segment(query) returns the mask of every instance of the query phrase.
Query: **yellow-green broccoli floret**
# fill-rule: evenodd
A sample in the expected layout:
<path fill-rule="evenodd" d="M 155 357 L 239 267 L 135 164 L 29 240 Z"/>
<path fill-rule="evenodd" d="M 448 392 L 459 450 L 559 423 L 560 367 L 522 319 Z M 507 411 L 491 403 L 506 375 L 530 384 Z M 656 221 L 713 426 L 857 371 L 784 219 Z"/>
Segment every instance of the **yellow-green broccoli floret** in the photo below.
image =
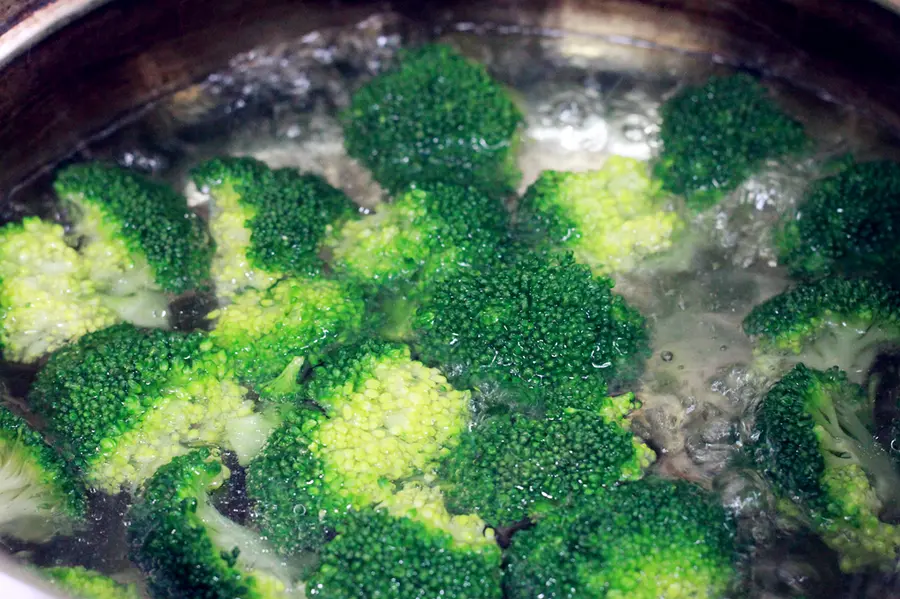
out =
<path fill-rule="evenodd" d="M 629 271 L 643 258 L 670 249 L 674 236 L 684 225 L 683 219 L 669 206 L 666 194 L 662 193 L 660 182 L 650 178 L 646 162 L 612 155 L 600 170 L 583 172 L 544 171 L 526 192 L 519 206 L 517 216 L 520 231 L 528 235 L 535 235 L 574 252 L 576 259 L 598 273 Z"/>
<path fill-rule="evenodd" d="M 407 346 L 366 342 L 336 350 L 315 372 L 309 386 L 309 396 L 319 407 L 300 411 L 287 418 L 248 469 L 248 494 L 255 502 L 255 519 L 262 532 L 288 554 L 321 545 L 326 535 L 348 512 L 385 501 L 394 493 L 393 485 L 414 476 L 432 477 L 439 458 L 454 445 L 470 419 L 470 392 L 454 390 L 440 372 L 411 359 Z"/>
<path fill-rule="evenodd" d="M 84 518 L 85 502 L 85 491 L 61 456 L 45 442 L 42 436 L 28 425 L 23 419 L 0 406 L 0 514 L 0 538 L 11 538 L 37 542 L 44 541 L 58 534 L 70 532 Z"/>
<path fill-rule="evenodd" d="M 120 318 L 104 304 L 82 256 L 66 244 L 64 230 L 61 225 L 42 221 L 36 217 L 28 217 L 20 223 L 6 225 L 0 232 L 0 343 L 5 359 L 18 362 L 32 362 L 89 332 L 114 324 Z"/>
<path fill-rule="evenodd" d="M 230 446 L 228 435 L 236 430 L 246 435 L 247 431 L 234 424 L 254 415 L 254 405 L 246 396 L 246 389 L 238 384 L 223 352 L 215 352 L 204 334 L 141 329 L 127 324 L 121 324 L 83 336 L 79 341 L 55 353 L 39 373 L 29 397 L 32 408 L 47 421 L 48 431 L 59 443 L 64 454 L 83 471 L 86 481 L 102 490 L 114 493 L 123 487 L 133 489 L 171 459 L 201 444 Z M 242 447 L 249 441 L 241 439 Z M 255 443 L 260 447 L 264 438 Z"/>
<path fill-rule="evenodd" d="M 52 584 L 70 595 L 75 599 L 140 599 L 140 595 L 135 585 L 120 583 L 98 572 L 79 567 L 53 567 L 40 570 L 39 574 L 48 580 Z"/>

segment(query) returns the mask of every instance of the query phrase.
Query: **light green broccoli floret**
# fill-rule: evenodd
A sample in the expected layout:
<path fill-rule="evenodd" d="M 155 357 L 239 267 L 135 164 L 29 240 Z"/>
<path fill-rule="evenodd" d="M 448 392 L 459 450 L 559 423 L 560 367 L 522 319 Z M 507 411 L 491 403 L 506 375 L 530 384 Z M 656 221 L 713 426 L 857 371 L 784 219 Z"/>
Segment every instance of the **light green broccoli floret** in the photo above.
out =
<path fill-rule="evenodd" d="M 122 584 L 98 572 L 88 570 L 82 567 L 54 567 L 40 570 L 40 574 L 54 585 L 69 594 L 75 599 L 140 599 L 140 595 L 135 585 L 131 584 Z"/>

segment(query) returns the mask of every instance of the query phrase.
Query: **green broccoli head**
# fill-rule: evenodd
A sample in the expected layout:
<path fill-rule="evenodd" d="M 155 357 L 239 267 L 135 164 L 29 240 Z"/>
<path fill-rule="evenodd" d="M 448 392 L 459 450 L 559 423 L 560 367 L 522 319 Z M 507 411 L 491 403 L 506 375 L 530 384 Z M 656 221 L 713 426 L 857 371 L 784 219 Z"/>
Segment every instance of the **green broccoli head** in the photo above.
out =
<path fill-rule="evenodd" d="M 116 493 L 121 487 L 134 488 L 153 473 L 157 468 L 199 444 L 227 443 L 227 433 L 236 420 L 253 416 L 254 404 L 245 398 L 246 390 L 235 382 L 224 353 L 210 352 L 211 345 L 203 334 L 140 329 L 128 324 L 121 324 L 83 336 L 79 341 L 56 352 L 39 373 L 30 394 L 30 404 L 37 413 L 46 419 L 49 433 L 59 442 L 64 454 L 82 471 L 88 482 L 105 491 Z"/>
<path fill-rule="evenodd" d="M 647 333 L 643 317 L 620 297 L 612 293 L 613 280 L 592 275 L 588 267 L 576 264 L 571 253 L 553 256 L 521 252 L 513 263 L 466 269 L 436 286 L 431 296 L 422 306 L 416 320 L 419 348 L 425 360 L 441 364 L 468 387 L 488 382 L 517 391 L 523 400 L 547 398 L 546 390 L 585 382 L 602 394 L 601 386 L 615 377 L 628 378 L 635 376 L 647 353 Z"/>
<path fill-rule="evenodd" d="M 854 163 L 836 174 L 814 182 L 796 213 L 785 219 L 776 236 L 780 259 L 795 276 L 813 278 L 831 274 L 864 273 L 882 277 L 891 276 L 900 255 L 900 165 L 889 160 L 863 163 Z"/>
<path fill-rule="evenodd" d="M 877 353 L 885 347 L 900 342 L 900 293 L 872 279 L 849 279 L 831 277 L 810 283 L 802 283 L 756 306 L 745 319 L 743 325 L 745 332 L 756 339 L 757 351 L 763 362 L 772 361 L 790 363 L 800 361 L 813 368 L 826 369 L 836 366 L 846 371 L 853 380 L 862 381 Z"/>
<path fill-rule="evenodd" d="M 638 479 L 655 458 L 654 453 L 617 422 L 609 420 L 595 411 L 568 409 L 540 418 L 509 414 L 488 418 L 465 433 L 460 442 L 443 460 L 439 473 L 450 510 L 459 513 L 476 513 L 495 527 L 514 525 L 527 517 L 537 517 L 554 508 L 575 505 L 618 481 Z"/>
<path fill-rule="evenodd" d="M 355 599 L 361 597 L 393 597 L 400 598 L 440 597 L 450 599 L 500 599 L 501 555 L 492 533 L 479 518 L 471 516 L 451 516 L 443 505 L 438 491 L 419 484 L 410 484 L 392 496 L 386 504 L 350 514 L 337 526 L 337 536 L 323 549 L 320 567 L 309 580 L 308 595 L 328 599 Z"/>
<path fill-rule="evenodd" d="M 332 345 L 345 342 L 354 336 L 362 326 L 365 307 L 362 294 L 354 285 L 317 277 L 296 277 L 282 280 L 267 290 L 248 290 L 235 298 L 233 302 L 209 314 L 216 322 L 209 340 L 225 352 L 239 380 L 251 386 L 264 397 L 273 399 L 289 396 L 300 390 L 297 378 L 304 361 L 324 352 Z"/>
<path fill-rule="evenodd" d="M 758 408 L 755 427 L 758 438 L 758 456 L 761 466 L 780 492 L 806 510 L 815 528 L 829 545 L 841 553 L 841 568 L 851 571 L 870 566 L 893 569 L 900 547 L 900 527 L 879 521 L 882 511 L 894 512 L 900 504 L 900 476 L 894 469 L 890 458 L 875 440 L 866 423 L 872 415 L 861 387 L 852 383 L 837 369 L 818 371 L 799 364 L 771 388 Z"/>
<path fill-rule="evenodd" d="M 646 162 L 612 155 L 600 170 L 583 172 L 544 171 L 528 189 L 520 202 L 517 214 L 519 231 L 528 235 L 535 235 L 573 252 L 580 263 L 587 264 L 596 274 L 630 270 L 643 258 L 666 250 L 672 246 L 674 235 L 685 226 L 682 218 L 667 206 L 667 196 L 661 192 L 660 184 L 649 176 Z"/>
<path fill-rule="evenodd" d="M 248 469 L 248 496 L 255 501 L 255 519 L 261 531 L 288 554 L 320 546 L 325 537 L 348 512 L 384 501 L 393 493 L 393 483 L 415 476 L 432 477 L 439 458 L 455 443 L 469 421 L 470 393 L 453 389 L 440 372 L 411 359 L 408 347 L 372 341 L 341 348 L 326 358 L 308 385 L 309 395 L 319 406 L 315 409 L 302 409 L 287 417 Z"/>
<path fill-rule="evenodd" d="M 685 196 L 688 207 L 698 211 L 710 207 L 752 175 L 766 159 L 799 153 L 807 144 L 802 126 L 781 111 L 762 84 L 746 73 L 720 77 L 711 77 L 704 85 L 687 87 L 663 104 L 660 110 L 662 121 L 660 133 L 663 147 L 656 171 L 666 190 Z"/>
<path fill-rule="evenodd" d="M 408 184 L 432 181 L 481 185 L 493 189 L 508 190 L 513 188 L 519 176 L 514 163 L 515 136 L 523 117 L 502 86 L 491 78 L 483 67 L 468 60 L 445 45 L 428 45 L 423 47 L 404 51 L 396 68 L 373 79 L 354 94 L 344 117 L 345 144 L 349 154 L 368 166 L 381 184 L 393 191 L 404 189 Z"/>
<path fill-rule="evenodd" d="M 214 251 L 207 232 L 200 218 L 189 210 L 185 198 L 168 187 L 126 169 L 98 163 L 70 165 L 58 173 L 54 186 L 58 195 L 69 209 L 81 250 L 91 270 L 91 278 L 117 295 L 138 289 L 158 288 L 170 293 L 181 293 L 197 287 L 209 280 L 210 258 Z"/>
<path fill-rule="evenodd" d="M 100 573 L 80 567 L 53 567 L 40 570 L 39 574 L 45 578 L 55 586 L 77 599 L 140 599 L 140 595 L 134 584 L 122 584 Z"/>
<path fill-rule="evenodd" d="M 4 505 L 0 517 L 0 538 L 12 538 L 38 542 L 47 540 L 57 534 L 67 533 L 84 518 L 85 502 L 84 490 L 60 455 L 46 443 L 41 435 L 30 427 L 23 419 L 0 406 L 0 505 Z"/>
<path fill-rule="evenodd" d="M 210 494 L 229 477 L 229 473 L 215 453 L 207 449 L 199 449 L 174 459 L 151 478 L 129 514 L 131 522 L 128 532 L 132 559 L 148 574 L 150 590 L 156 596 L 178 599 L 302 599 L 305 590 L 297 581 L 300 568 L 286 563 L 276 556 L 274 549 L 254 532 L 239 525 L 218 512 L 211 501 Z"/>
<path fill-rule="evenodd" d="M 733 523 L 717 500 L 699 488 L 685 482 L 648 478 L 611 488 L 578 502 L 572 509 L 553 512 L 531 529 L 518 533 L 513 539 L 504 576 L 504 588 L 511 599 L 590 597 L 604 598 L 625 597 L 636 599 L 679 598 L 722 598 L 735 577 L 735 533 Z"/>
<path fill-rule="evenodd" d="M 320 270 L 321 264 L 318 255 L 320 244 L 332 227 L 356 215 L 358 210 L 351 200 L 341 191 L 332 187 L 318 175 L 301 173 L 287 168 L 273 170 L 261 162 L 251 158 L 219 157 L 202 164 L 192 171 L 192 178 L 197 187 L 209 193 L 212 199 L 210 228 L 217 245 L 212 267 L 213 277 L 220 297 L 228 297 L 246 288 L 263 290 L 283 276 L 312 276 Z"/>
<path fill-rule="evenodd" d="M 32 362 L 90 332 L 114 324 L 119 319 L 115 312 L 107 307 L 90 276 L 90 270 L 76 250 L 66 245 L 64 229 L 61 225 L 42 221 L 35 217 L 28 217 L 20 223 L 6 225 L 0 231 L 0 340 L 4 359 L 17 362 Z"/>

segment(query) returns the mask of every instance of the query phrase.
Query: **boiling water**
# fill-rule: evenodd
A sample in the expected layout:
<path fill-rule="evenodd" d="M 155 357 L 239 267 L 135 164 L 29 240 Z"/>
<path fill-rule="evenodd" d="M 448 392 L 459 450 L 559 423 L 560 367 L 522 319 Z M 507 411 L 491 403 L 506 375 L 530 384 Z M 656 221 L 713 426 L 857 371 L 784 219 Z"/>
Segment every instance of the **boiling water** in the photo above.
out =
<path fill-rule="evenodd" d="M 463 23 L 442 32 L 423 31 L 391 16 L 376 16 L 351 28 L 318 32 L 279 47 L 262 48 L 234 58 L 228 68 L 147 108 L 103 138 L 86 144 L 73 159 L 104 158 L 158 176 L 185 190 L 200 212 L 204 207 L 186 185 L 186 169 L 204 158 L 220 153 L 256 156 L 274 167 L 289 166 L 320 173 L 366 208 L 384 200 L 383 192 L 363 168 L 345 154 L 337 114 L 358 85 L 393 64 L 400 47 L 436 37 L 487 65 L 493 75 L 510 87 L 528 118 L 520 158 L 523 190 L 544 169 L 581 170 L 599 167 L 610 154 L 651 159 L 659 147 L 659 104 L 681 86 L 727 70 L 711 57 L 688 56 L 664 49 L 623 45 L 597 38 L 536 35 Z M 812 94 L 776 87 L 783 103 L 802 120 L 818 145 L 814 157 L 773 163 L 691 224 L 690 244 L 627 275 L 616 276 L 617 290 L 643 311 L 653 326 L 653 353 L 638 389 L 643 406 L 634 416 L 634 428 L 660 455 L 654 468 L 665 476 L 686 478 L 718 490 L 739 516 L 741 534 L 759 547 L 746 566 L 749 597 L 900 596 L 895 579 L 839 578 L 834 557 L 816 541 L 786 527 L 775 514 L 772 491 L 749 467 L 742 453 L 754 405 L 767 383 L 749 374 L 750 346 L 739 324 L 753 305 L 785 288 L 788 279 L 775 261 L 771 243 L 771 228 L 781 215 L 792 209 L 822 162 L 848 151 L 864 156 L 895 155 L 897 150 L 879 136 L 877 126 L 859 118 L 852 110 L 829 104 Z M 96 497 L 94 527 L 80 538 L 55 542 L 47 547 L 9 547 L 39 563 L 85 564 L 129 579 L 138 577 L 126 561 L 122 517 L 128 499 Z M 53 218 L 56 208 L 46 182 L 39 181 L 17 195 L 0 216 L 8 220 L 35 213 Z M 208 302 L 186 301 L 180 318 L 186 328 L 202 321 Z M 12 395 L 24 394 L 29 372 L 6 369 Z M 240 517 L 245 507 L 238 498 L 230 502 L 232 516 Z"/>

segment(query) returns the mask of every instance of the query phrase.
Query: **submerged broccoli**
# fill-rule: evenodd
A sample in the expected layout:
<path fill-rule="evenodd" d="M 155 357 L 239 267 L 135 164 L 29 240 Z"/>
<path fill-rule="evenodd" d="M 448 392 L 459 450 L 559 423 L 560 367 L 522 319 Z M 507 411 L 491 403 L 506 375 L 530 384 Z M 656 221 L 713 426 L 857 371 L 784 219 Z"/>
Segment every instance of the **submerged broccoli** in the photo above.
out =
<path fill-rule="evenodd" d="M 736 188 L 759 168 L 766 159 L 794 154 L 803 149 L 807 142 L 802 126 L 779 109 L 763 85 L 749 75 L 738 74 L 722 77 L 711 77 L 704 85 L 688 87 L 663 104 L 660 110 L 662 121 L 660 133 L 663 147 L 656 171 L 666 190 L 685 196 L 688 206 L 695 210 L 702 210 L 718 202 L 722 196 Z"/>
<path fill-rule="evenodd" d="M 135 585 L 122 584 L 100 573 L 80 567 L 54 567 L 40 570 L 40 574 L 50 582 L 76 599 L 140 599 L 140 595 Z"/>
<path fill-rule="evenodd" d="M 477 514 L 495 527 L 513 525 L 529 516 L 538 516 L 555 507 L 573 505 L 619 481 L 637 479 L 655 458 L 653 452 L 622 426 L 623 422 L 608 418 L 593 410 L 567 409 L 541 418 L 531 418 L 515 414 L 492 417 L 480 423 L 463 435 L 459 444 L 444 459 L 439 472 L 451 511 Z M 608 399 L 609 408 L 604 412 L 611 415 L 630 410 L 634 403 L 632 394 Z"/>
<path fill-rule="evenodd" d="M 673 236 L 685 225 L 680 216 L 666 206 L 667 200 L 658 183 L 648 176 L 646 162 L 613 155 L 600 170 L 584 172 L 568 172 L 546 171 L 526 191 L 518 207 L 519 230 L 527 234 L 535 234 L 573 252 L 580 263 L 587 264 L 595 273 L 606 273 L 631 269 L 643 258 L 671 248 Z"/>
<path fill-rule="evenodd" d="M 89 269 L 77 251 L 66 244 L 64 228 L 59 224 L 44 222 L 35 217 L 28 217 L 20 223 L 7 225 L 0 230 L 0 340 L 4 359 L 19 362 L 32 362 L 87 333 L 114 324 L 119 319 L 115 312 L 106 306 L 90 275 Z"/>
<path fill-rule="evenodd" d="M 494 541 L 493 534 L 478 517 L 449 515 L 441 502 L 440 492 L 412 483 L 393 496 L 388 503 L 376 509 L 370 508 L 349 515 L 337 528 L 337 537 L 324 547 L 321 564 L 308 584 L 310 596 L 325 599 L 350 599 L 367 598 L 416 599 L 424 597 L 439 597 L 447 599 L 499 599 L 501 595 L 500 549 Z"/>
<path fill-rule="evenodd" d="M 556 599 L 577 597 L 646 599 L 671 598 L 722 598 L 735 577 L 735 533 L 733 524 L 720 504 L 701 489 L 682 481 L 672 482 L 659 479 L 645 479 L 611 488 L 578 502 L 572 509 L 555 511 L 538 523 L 534 529 L 520 532 L 513 538 L 504 577 L 505 590 L 511 599 Z"/>
<path fill-rule="evenodd" d="M 301 566 L 284 562 L 266 542 L 255 533 L 225 517 L 213 506 L 209 494 L 229 478 L 229 473 L 215 454 L 207 449 L 198 449 L 165 465 L 148 481 L 145 489 L 130 513 L 132 523 L 128 530 L 132 558 L 149 575 L 149 586 L 154 596 L 176 599 L 301 599 L 305 596 L 303 587 L 297 580 L 302 571 Z"/>
<path fill-rule="evenodd" d="M 352 285 L 317 277 L 286 278 L 265 291 L 248 290 L 235 298 L 234 302 L 209 314 L 217 322 L 209 337 L 215 347 L 220 348 L 227 354 L 238 378 L 266 398 L 275 399 L 296 393 L 299 389 L 297 379 L 304 362 L 325 351 L 331 345 L 347 341 L 361 328 L 365 309 L 362 294 Z"/>
<path fill-rule="evenodd" d="M 880 277 L 892 277 L 900 256 L 900 164 L 886 161 L 852 164 L 838 173 L 815 182 L 795 214 L 785 220 L 777 235 L 777 243 L 781 261 L 797 276 L 814 278 L 834 273 L 845 274 L 869 274 Z"/>
<path fill-rule="evenodd" d="M 248 496 L 255 501 L 255 521 L 263 533 L 287 554 L 320 546 L 326 534 L 350 509 L 358 509 L 387 500 L 393 492 L 393 484 L 416 475 L 432 476 L 438 459 L 454 444 L 469 421 L 470 392 L 454 390 L 439 372 L 411 359 L 407 346 L 364 341 L 361 345 L 343 347 L 327 358 L 309 383 L 310 398 L 322 409 L 303 409 L 287 418 L 248 469 Z"/>
<path fill-rule="evenodd" d="M 194 445 L 223 443 L 229 447 L 263 445 L 266 429 L 255 431 L 261 424 L 254 414 L 254 406 L 245 396 L 247 390 L 236 383 L 223 353 L 209 352 L 211 344 L 202 334 L 139 329 L 131 325 L 121 324 L 83 336 L 78 342 L 55 353 L 39 373 L 29 397 L 32 408 L 47 421 L 48 431 L 60 444 L 64 454 L 82 470 L 87 481 L 105 491 L 116 493 L 121 487 L 134 488 L 175 456 L 187 453 Z M 241 435 L 260 436 L 257 440 L 232 439 Z"/>
<path fill-rule="evenodd" d="M 320 268 L 318 253 L 320 243 L 332 226 L 352 217 L 357 213 L 357 208 L 343 192 L 332 187 L 318 175 L 306 174 L 287 168 L 273 170 L 261 162 L 251 158 L 222 157 L 211 160 L 195 168 L 192 173 L 194 184 L 211 196 L 210 228 L 216 243 L 216 252 L 211 266 L 218 296 L 227 298 L 244 289 L 264 290 L 284 276 L 306 276 L 315 274 Z"/>
<path fill-rule="evenodd" d="M 756 338 L 758 355 L 765 368 L 772 367 L 771 361 L 793 363 L 800 361 L 813 368 L 827 369 L 836 366 L 846 371 L 854 381 L 861 382 L 874 358 L 881 349 L 900 342 L 900 294 L 879 282 L 868 279 L 845 279 L 833 277 L 814 282 L 801 284 L 778 295 L 755 307 L 745 319 L 743 325 L 745 332 Z"/>
<path fill-rule="evenodd" d="M 0 518 L 0 538 L 14 538 L 26 541 L 44 541 L 57 534 L 69 532 L 84 517 L 85 501 L 84 491 L 62 458 L 47 444 L 39 433 L 31 429 L 23 419 L 4 408 L 0 407 Z"/>
<path fill-rule="evenodd" d="M 613 280 L 594 276 L 586 266 L 576 264 L 571 254 L 554 256 L 524 253 L 514 263 L 465 270 L 437 286 L 431 298 L 425 302 L 417 318 L 418 347 L 426 360 L 441 364 L 468 387 L 488 382 L 521 392 L 523 400 L 546 399 L 548 389 L 584 384 L 602 395 L 604 384 L 615 377 L 627 378 L 636 375 L 647 352 L 647 335 L 643 317 L 620 297 L 612 293 Z"/>
<path fill-rule="evenodd" d="M 126 319 L 149 327 L 153 322 L 136 321 L 136 315 L 157 312 L 160 319 L 166 316 L 167 300 L 161 292 L 178 294 L 198 287 L 208 282 L 212 245 L 202 221 L 188 209 L 186 199 L 165 185 L 148 179 L 131 171 L 114 166 L 97 163 L 71 165 L 59 172 L 53 186 L 67 208 L 73 224 L 72 235 L 90 271 L 90 277 L 105 296 L 116 299 L 114 307 Z"/>
<path fill-rule="evenodd" d="M 829 545 L 841 553 L 841 568 L 850 572 L 869 566 L 894 569 L 900 548 L 900 527 L 879 520 L 881 514 L 894 517 L 900 507 L 900 477 L 887 454 L 875 440 L 866 423 L 872 415 L 861 387 L 849 382 L 840 370 L 816 371 L 799 364 L 772 387 L 759 406 L 756 421 L 760 465 L 782 493 L 806 510 L 815 528 Z"/>
<path fill-rule="evenodd" d="M 466 59 L 445 45 L 430 45 L 402 52 L 398 67 L 375 78 L 356 92 L 344 117 L 345 144 L 349 153 L 370 168 L 379 182 L 392 191 L 404 189 L 409 183 L 431 182 L 476 184 L 505 191 L 513 188 L 519 176 L 514 163 L 515 136 L 523 117 L 502 86 L 490 78 L 483 67 Z"/>

